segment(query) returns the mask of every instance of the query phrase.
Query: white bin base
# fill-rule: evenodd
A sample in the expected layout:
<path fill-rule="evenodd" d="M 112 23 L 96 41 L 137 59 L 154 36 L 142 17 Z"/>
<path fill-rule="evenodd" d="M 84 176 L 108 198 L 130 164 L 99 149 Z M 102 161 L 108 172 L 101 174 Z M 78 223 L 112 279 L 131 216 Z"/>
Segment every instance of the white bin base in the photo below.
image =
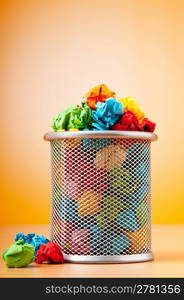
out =
<path fill-rule="evenodd" d="M 125 255 L 109 256 L 103 256 L 77 255 L 64 255 L 64 258 L 65 262 L 72 263 L 100 263 L 98 264 L 105 263 L 112 263 L 110 264 L 117 263 L 128 263 L 143 262 L 150 261 L 154 259 L 152 253 L 146 253 L 142 254 Z"/>

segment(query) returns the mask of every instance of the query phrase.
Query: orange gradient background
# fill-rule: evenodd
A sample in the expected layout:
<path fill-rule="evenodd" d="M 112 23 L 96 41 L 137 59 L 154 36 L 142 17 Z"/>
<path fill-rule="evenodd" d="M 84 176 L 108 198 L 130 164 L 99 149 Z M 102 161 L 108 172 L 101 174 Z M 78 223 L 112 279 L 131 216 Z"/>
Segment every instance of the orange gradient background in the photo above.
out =
<path fill-rule="evenodd" d="M 153 223 L 184 223 L 184 158 L 184 143 L 183 139 L 184 123 L 184 0 L 175 0 L 6 0 L 1 2 L 1 14 L 0 18 L 1 34 L 1 59 L 0 63 L 1 101 L 0 119 L 1 125 L 1 173 L 0 182 L 1 212 L 0 221 L 1 225 L 12 224 L 49 223 L 50 195 L 50 160 L 49 143 L 43 142 L 43 134 L 48 131 L 52 117 L 69 105 L 75 103 L 80 103 L 82 95 L 90 89 L 93 85 L 105 83 L 121 97 L 131 95 L 137 99 L 142 109 L 150 119 L 157 122 L 156 132 L 159 136 L 159 141 L 152 144 L 153 218 Z"/>

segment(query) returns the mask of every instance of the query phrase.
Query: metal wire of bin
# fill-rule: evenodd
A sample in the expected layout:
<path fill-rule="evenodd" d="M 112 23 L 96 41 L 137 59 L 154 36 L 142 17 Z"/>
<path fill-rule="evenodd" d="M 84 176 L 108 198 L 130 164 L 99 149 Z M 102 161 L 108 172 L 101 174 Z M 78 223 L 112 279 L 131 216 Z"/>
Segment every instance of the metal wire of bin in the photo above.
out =
<path fill-rule="evenodd" d="M 51 239 L 59 244 L 64 254 L 65 261 L 69 262 L 92 263 L 123 263 L 153 260 L 151 249 L 151 174 L 150 143 L 158 138 L 155 134 L 146 132 L 112 131 L 83 131 L 73 132 L 56 132 L 48 133 L 44 136 L 45 140 L 50 141 L 51 145 L 52 189 L 51 232 Z"/>

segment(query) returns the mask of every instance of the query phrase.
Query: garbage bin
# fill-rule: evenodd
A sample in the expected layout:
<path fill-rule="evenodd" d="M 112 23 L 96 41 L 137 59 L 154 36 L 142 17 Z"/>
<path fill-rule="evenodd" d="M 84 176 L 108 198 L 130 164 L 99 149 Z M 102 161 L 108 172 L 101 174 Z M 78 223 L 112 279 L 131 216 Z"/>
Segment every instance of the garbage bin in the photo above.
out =
<path fill-rule="evenodd" d="M 44 138 L 51 143 L 52 194 L 51 207 L 51 239 L 60 246 L 64 254 L 65 261 L 69 262 L 92 263 L 117 263 L 136 262 L 152 260 L 153 256 L 151 250 L 151 202 L 150 143 L 158 138 L 154 133 L 126 131 L 71 131 L 69 132 L 53 132 L 45 134 Z"/>

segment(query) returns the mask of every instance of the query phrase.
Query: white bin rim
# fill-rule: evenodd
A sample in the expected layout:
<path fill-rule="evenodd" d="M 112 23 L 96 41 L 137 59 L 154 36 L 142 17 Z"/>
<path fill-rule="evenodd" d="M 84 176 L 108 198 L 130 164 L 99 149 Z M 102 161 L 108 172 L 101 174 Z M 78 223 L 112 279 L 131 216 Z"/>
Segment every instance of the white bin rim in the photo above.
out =
<path fill-rule="evenodd" d="M 96 131 L 82 131 L 78 130 L 80 131 L 71 131 L 53 132 L 49 132 L 44 135 L 44 140 L 49 141 L 65 139 L 70 138 L 97 138 L 121 138 L 140 139 L 154 141 L 158 140 L 158 136 L 154 133 L 147 132 L 131 131 L 118 131 L 114 130 Z"/>

